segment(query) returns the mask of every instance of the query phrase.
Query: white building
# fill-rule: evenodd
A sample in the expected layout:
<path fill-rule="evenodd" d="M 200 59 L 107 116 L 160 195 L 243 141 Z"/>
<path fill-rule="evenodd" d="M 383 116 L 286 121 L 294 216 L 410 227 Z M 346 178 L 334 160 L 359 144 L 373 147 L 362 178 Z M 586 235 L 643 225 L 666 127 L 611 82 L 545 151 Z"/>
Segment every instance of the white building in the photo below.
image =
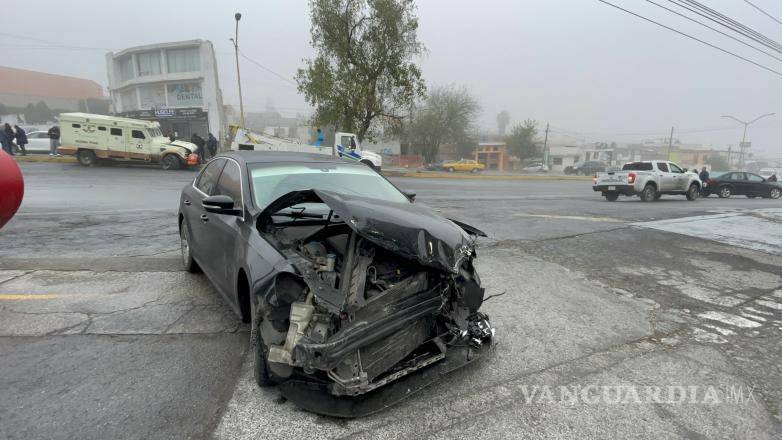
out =
<path fill-rule="evenodd" d="M 551 171 L 559 172 L 563 172 L 565 168 L 574 166 L 574 164 L 583 160 L 583 151 L 581 147 L 577 146 L 570 146 L 567 145 L 563 146 L 553 146 L 549 147 L 549 163 L 551 167 Z"/>
<path fill-rule="evenodd" d="M 106 55 L 109 89 L 114 110 L 117 115 L 139 119 L 159 121 L 164 134 L 176 133 L 178 138 L 187 140 L 195 132 L 205 139 L 209 131 L 219 139 L 223 139 L 226 129 L 221 91 L 219 85 L 216 60 L 212 42 L 199 39 L 134 47 Z"/>

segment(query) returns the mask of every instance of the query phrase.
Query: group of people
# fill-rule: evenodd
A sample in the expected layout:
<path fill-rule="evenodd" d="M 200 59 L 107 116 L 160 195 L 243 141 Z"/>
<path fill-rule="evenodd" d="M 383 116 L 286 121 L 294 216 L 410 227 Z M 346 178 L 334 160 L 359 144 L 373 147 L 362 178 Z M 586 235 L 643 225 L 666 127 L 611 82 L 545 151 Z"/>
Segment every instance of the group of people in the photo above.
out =
<path fill-rule="evenodd" d="M 25 147 L 28 143 L 26 131 L 17 125 L 12 126 L 8 123 L 5 123 L 0 129 L 0 142 L 3 150 L 10 155 L 15 155 L 14 144 L 18 147 L 22 155 L 26 155 L 27 153 Z"/>
<path fill-rule="evenodd" d="M 198 151 L 199 163 L 206 163 L 206 157 L 205 152 L 208 151 L 209 153 L 209 157 L 213 157 L 217 154 L 218 144 L 217 140 L 212 133 L 208 133 L 208 137 L 206 140 L 204 139 L 196 133 L 194 133 L 189 141 L 197 146 Z"/>

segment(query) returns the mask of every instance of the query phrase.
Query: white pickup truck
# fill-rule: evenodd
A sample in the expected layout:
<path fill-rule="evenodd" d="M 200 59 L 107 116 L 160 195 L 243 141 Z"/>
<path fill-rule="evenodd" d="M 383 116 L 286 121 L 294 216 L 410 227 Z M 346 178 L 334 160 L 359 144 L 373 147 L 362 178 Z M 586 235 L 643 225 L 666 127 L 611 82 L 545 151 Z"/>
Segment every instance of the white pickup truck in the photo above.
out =
<path fill-rule="evenodd" d="M 593 190 L 601 193 L 609 201 L 616 201 L 620 195 L 633 196 L 638 195 L 644 203 L 657 200 L 664 194 L 686 195 L 687 200 L 694 201 L 699 197 L 702 184 L 697 174 L 690 172 L 674 163 L 666 161 L 643 161 L 627 163 L 623 166 L 622 171 L 614 171 L 599 173 L 594 178 Z"/>

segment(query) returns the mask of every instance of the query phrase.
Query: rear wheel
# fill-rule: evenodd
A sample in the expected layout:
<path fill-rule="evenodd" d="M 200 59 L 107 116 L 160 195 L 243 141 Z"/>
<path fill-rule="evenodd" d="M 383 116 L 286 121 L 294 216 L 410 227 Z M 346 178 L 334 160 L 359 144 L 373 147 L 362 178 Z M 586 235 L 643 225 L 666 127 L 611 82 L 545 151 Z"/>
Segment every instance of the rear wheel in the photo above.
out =
<path fill-rule="evenodd" d="M 614 192 L 606 192 L 608 193 L 604 193 L 604 195 L 607 201 L 612 202 L 616 201 L 618 199 L 619 195 L 618 193 Z"/>
<path fill-rule="evenodd" d="M 177 170 L 181 168 L 183 164 L 182 160 L 174 154 L 168 154 L 162 158 L 161 163 L 161 168 L 164 170 Z"/>
<path fill-rule="evenodd" d="M 769 197 L 772 199 L 779 199 L 782 194 L 782 191 L 778 188 L 772 188 L 769 193 Z"/>
<path fill-rule="evenodd" d="M 692 201 L 697 200 L 700 194 L 700 190 L 697 184 L 692 184 L 689 188 L 686 194 L 686 196 L 687 200 Z"/>
<path fill-rule="evenodd" d="M 189 241 L 189 232 L 186 224 L 183 221 L 180 226 L 180 235 L 181 253 L 183 261 L 183 265 L 188 272 L 195 273 L 200 271 L 199 266 L 193 258 L 192 254 L 192 250 Z"/>
<path fill-rule="evenodd" d="M 77 153 L 77 159 L 79 163 L 83 166 L 94 166 L 97 160 L 95 153 L 91 150 L 80 149 Z"/>
<path fill-rule="evenodd" d="M 653 185 L 649 184 L 645 186 L 640 195 L 641 200 L 644 202 L 650 202 L 656 200 L 657 192 L 656 188 Z"/>
<path fill-rule="evenodd" d="M 721 198 L 727 198 L 731 197 L 732 193 L 732 189 L 728 186 L 724 186 L 720 188 L 718 192 L 718 196 Z"/>

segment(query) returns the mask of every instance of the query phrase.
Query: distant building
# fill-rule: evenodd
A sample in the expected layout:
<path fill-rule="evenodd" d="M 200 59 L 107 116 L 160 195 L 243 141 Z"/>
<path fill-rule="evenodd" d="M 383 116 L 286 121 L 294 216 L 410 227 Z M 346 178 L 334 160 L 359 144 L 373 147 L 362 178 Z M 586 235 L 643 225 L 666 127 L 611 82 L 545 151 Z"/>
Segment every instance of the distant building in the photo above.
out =
<path fill-rule="evenodd" d="M 475 152 L 475 160 L 486 165 L 487 170 L 505 171 L 511 168 L 511 163 L 507 145 L 505 142 L 480 142 Z"/>
<path fill-rule="evenodd" d="M 35 105 L 39 102 L 44 102 L 49 109 L 71 111 L 89 111 L 90 103 L 101 104 L 107 99 L 104 95 L 102 86 L 92 80 L 28 70 L 6 67 L 0 67 L 0 103 L 9 108 L 23 108 L 31 104 Z"/>
<path fill-rule="evenodd" d="M 189 139 L 194 132 L 205 138 L 209 131 L 219 139 L 224 139 L 226 128 L 222 95 L 219 85 L 216 59 L 211 42 L 199 39 L 134 47 L 106 55 L 109 89 L 114 110 L 117 115 L 139 119 L 160 121 L 163 133 L 176 132 L 180 139 Z"/>
<path fill-rule="evenodd" d="M 583 152 L 581 147 L 568 145 L 562 146 L 552 146 L 549 147 L 549 156 L 551 171 L 559 172 L 563 172 L 565 168 L 574 166 L 574 164 L 581 161 L 583 157 Z"/>

